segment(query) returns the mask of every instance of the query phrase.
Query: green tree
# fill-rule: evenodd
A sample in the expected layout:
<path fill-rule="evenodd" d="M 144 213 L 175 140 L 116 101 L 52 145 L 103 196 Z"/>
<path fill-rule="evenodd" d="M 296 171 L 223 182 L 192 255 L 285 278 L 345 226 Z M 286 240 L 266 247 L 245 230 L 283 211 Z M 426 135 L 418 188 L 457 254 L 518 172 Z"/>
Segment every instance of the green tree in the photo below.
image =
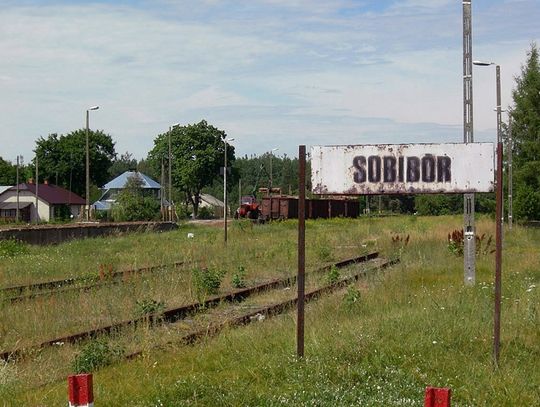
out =
<path fill-rule="evenodd" d="M 11 162 L 7 161 L 0 157 L 0 185 L 4 185 L 6 186 L 10 185 L 14 185 L 16 181 L 16 168 Z"/>
<path fill-rule="evenodd" d="M 143 181 L 137 174 L 129 177 L 123 189 L 119 194 L 113 209 L 113 216 L 116 221 L 134 221 L 157 220 L 159 217 L 160 204 L 157 198 L 151 194 L 151 191 L 146 191 L 143 187 Z"/>
<path fill-rule="evenodd" d="M 173 187 L 179 190 L 184 196 L 185 201 L 192 204 L 196 217 L 198 211 L 200 192 L 206 187 L 212 185 L 213 181 L 220 176 L 220 169 L 224 164 L 225 145 L 226 133 L 203 120 L 195 124 L 174 127 L 171 131 L 158 135 L 154 142 L 154 147 L 150 152 L 148 158 L 156 172 L 160 172 L 162 158 L 168 169 L 168 140 L 170 135 L 172 150 L 172 177 Z M 233 164 L 235 159 L 234 146 L 228 145 L 227 154 L 228 166 Z"/>
<path fill-rule="evenodd" d="M 42 137 L 36 141 L 36 152 L 39 162 L 39 171 L 40 179 L 47 179 L 80 195 L 85 197 L 86 183 L 86 132 L 83 128 L 64 135 L 51 134 L 46 138 Z M 89 131 L 89 140 L 90 183 L 97 187 L 104 185 L 109 179 L 109 169 L 116 154 L 112 137 L 101 131 Z"/>
<path fill-rule="evenodd" d="M 113 179 L 127 171 L 136 171 L 138 167 L 138 163 L 131 153 L 125 152 L 123 155 L 122 153 L 118 159 L 118 157 L 114 158 L 111 165 L 109 169 L 109 175 L 110 179 Z"/>
<path fill-rule="evenodd" d="M 537 45 L 533 42 L 527 56 L 527 61 L 521 68 L 521 75 L 515 78 L 516 86 L 512 91 L 514 105 L 511 109 L 513 146 L 514 192 L 515 199 L 514 203 L 515 217 L 522 219 L 540 219 L 540 65 Z"/>

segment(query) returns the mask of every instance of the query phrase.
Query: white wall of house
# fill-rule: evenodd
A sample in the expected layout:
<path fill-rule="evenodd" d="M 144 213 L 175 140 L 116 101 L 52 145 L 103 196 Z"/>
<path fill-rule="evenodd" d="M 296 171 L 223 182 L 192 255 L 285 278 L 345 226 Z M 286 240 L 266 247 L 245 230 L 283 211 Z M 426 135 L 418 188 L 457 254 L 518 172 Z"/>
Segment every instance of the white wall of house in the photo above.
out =
<path fill-rule="evenodd" d="M 35 205 L 36 199 L 34 194 L 26 190 L 20 190 L 19 193 L 19 202 L 29 202 L 33 204 L 30 209 L 31 220 L 33 223 L 36 219 L 36 210 Z M 45 201 L 39 198 L 38 207 L 39 216 L 38 217 L 38 221 L 43 222 L 47 222 L 52 219 L 50 215 L 52 207 Z M 10 202 L 17 203 L 17 195 L 16 191 L 7 191 L 0 195 L 0 202 Z"/>
<path fill-rule="evenodd" d="M 54 220 L 54 205 L 51 205 L 39 197 L 38 206 L 38 222 L 48 222 Z M 19 203 L 27 202 L 31 202 L 30 212 L 31 222 L 36 222 L 36 209 L 35 205 L 36 199 L 34 194 L 26 190 L 21 190 L 19 193 Z M 17 203 L 17 196 L 16 191 L 6 191 L 0 195 L 0 202 L 8 202 Z M 70 211 L 74 218 L 78 217 L 82 209 L 82 205 L 69 205 Z"/>

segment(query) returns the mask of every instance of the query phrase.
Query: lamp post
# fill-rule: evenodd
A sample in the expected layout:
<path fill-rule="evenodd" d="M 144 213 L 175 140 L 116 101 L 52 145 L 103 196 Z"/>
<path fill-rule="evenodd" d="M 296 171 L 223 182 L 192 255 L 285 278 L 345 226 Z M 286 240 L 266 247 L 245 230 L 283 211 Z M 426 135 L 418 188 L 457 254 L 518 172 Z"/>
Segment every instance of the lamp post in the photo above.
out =
<path fill-rule="evenodd" d="M 274 149 L 270 150 L 270 185 L 269 194 L 272 195 L 273 179 L 273 165 L 272 167 L 273 154 L 274 152 L 279 150 L 279 148 L 272 148 Z"/>
<path fill-rule="evenodd" d="M 227 159 L 228 143 L 229 143 L 235 140 L 234 138 L 223 139 L 224 143 L 224 173 L 223 171 L 224 177 L 224 242 L 227 243 Z"/>
<path fill-rule="evenodd" d="M 512 128 L 512 117 L 511 112 L 509 112 L 508 135 L 507 158 L 508 172 L 507 177 L 508 175 L 508 221 L 509 229 L 512 229 L 513 223 L 513 168 L 512 164 L 513 156 L 513 151 Z"/>
<path fill-rule="evenodd" d="M 89 112 L 92 110 L 98 110 L 100 106 L 92 106 L 86 110 L 86 220 L 89 221 L 90 217 L 90 175 L 89 154 Z"/>
<path fill-rule="evenodd" d="M 501 291 L 502 257 L 502 208 L 503 202 L 502 183 L 503 179 L 502 174 L 502 147 L 501 120 L 501 95 L 500 72 L 500 66 L 492 62 L 473 61 L 473 65 L 484 66 L 496 65 L 496 87 L 497 131 L 497 148 L 496 199 L 496 245 L 495 268 L 494 330 L 493 354 L 495 365 L 498 365 L 500 349 L 500 337 Z"/>

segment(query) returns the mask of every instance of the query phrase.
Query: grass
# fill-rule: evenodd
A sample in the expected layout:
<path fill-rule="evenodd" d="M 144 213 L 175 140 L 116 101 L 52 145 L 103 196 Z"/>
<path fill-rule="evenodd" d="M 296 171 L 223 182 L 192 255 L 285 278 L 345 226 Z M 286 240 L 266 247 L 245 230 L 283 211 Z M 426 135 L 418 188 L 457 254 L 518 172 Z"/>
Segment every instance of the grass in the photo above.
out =
<path fill-rule="evenodd" d="M 540 374 L 537 367 L 540 354 L 540 230 L 517 228 L 506 232 L 503 260 L 502 339 L 500 366 L 496 369 L 492 364 L 493 254 L 481 255 L 477 258 L 477 284 L 473 287 L 463 287 L 463 260 L 447 250 L 447 233 L 462 226 L 460 217 L 419 218 L 401 217 L 351 221 L 339 219 L 307 223 L 308 266 L 320 266 L 324 259 L 349 257 L 369 248 L 382 249 L 387 254 L 401 254 L 401 264 L 309 305 L 306 310 L 306 358 L 300 362 L 295 359 L 295 316 L 292 312 L 245 327 L 227 330 L 219 336 L 180 350 L 174 345 L 164 345 L 160 351 L 151 349 L 158 337 L 165 337 L 181 330 L 181 324 L 155 332 L 151 327 L 142 327 L 131 333 L 122 333 L 114 340 L 126 347 L 135 337 L 145 349 L 142 357 L 130 362 L 120 362 L 95 372 L 95 401 L 101 405 L 172 406 L 235 406 L 240 405 L 265 406 L 313 405 L 422 406 L 424 386 L 450 386 L 453 392 L 452 406 L 504 406 L 540 404 Z M 197 258 L 230 270 L 224 281 L 226 290 L 238 265 L 245 266 L 247 283 L 273 276 L 294 274 L 295 270 L 295 222 L 286 222 L 252 228 L 246 224 L 232 226 L 226 255 L 221 242 L 220 230 L 197 228 L 193 241 L 182 240 L 187 230 L 158 235 L 164 250 L 157 250 L 137 253 L 125 249 L 140 261 L 156 262 L 161 259 Z M 66 403 L 65 379 L 33 390 L 27 380 L 34 374 L 46 376 L 48 367 L 69 361 L 78 348 L 65 347 L 64 354 L 52 350 L 35 353 L 34 361 L 18 364 L 0 364 L 0 405 L 57 406 Z M 106 299 L 121 298 L 109 313 L 115 318 L 129 296 L 139 296 L 145 291 L 142 279 L 130 289 L 120 288 Z M 106 254 L 92 261 L 108 261 L 124 239 L 146 240 L 146 247 L 159 247 L 148 234 L 106 240 L 101 247 L 107 247 Z M 160 302 L 159 293 L 166 293 L 168 272 L 152 281 L 155 291 L 148 297 Z M 477 224 L 479 233 L 494 234 L 494 224 L 489 218 L 479 218 Z M 57 248 L 30 248 L 20 259 L 41 253 L 52 258 Z M 391 235 L 411 235 L 409 245 L 391 243 Z M 276 295 L 269 294 L 244 305 L 248 306 L 274 300 Z M 0 321 L 4 323 L 10 306 L 4 304 Z M 83 264 L 86 249 L 81 245 L 79 259 Z M 89 296 L 88 304 L 99 304 L 100 299 Z M 11 327 L 4 326 L 0 334 L 12 333 Z M 182 291 L 188 283 L 178 282 L 177 290 Z M 42 318 L 55 318 L 40 310 Z M 179 247 L 174 252 L 168 242 Z M 199 319 L 204 326 L 208 316 Z"/>

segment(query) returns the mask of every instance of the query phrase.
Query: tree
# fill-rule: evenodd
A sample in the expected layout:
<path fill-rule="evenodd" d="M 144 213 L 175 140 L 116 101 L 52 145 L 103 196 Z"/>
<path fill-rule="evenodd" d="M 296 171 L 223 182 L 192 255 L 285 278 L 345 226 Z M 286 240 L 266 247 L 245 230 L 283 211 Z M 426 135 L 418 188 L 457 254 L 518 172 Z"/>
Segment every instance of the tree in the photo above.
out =
<path fill-rule="evenodd" d="M 516 86 L 512 93 L 514 104 L 511 110 L 512 123 L 514 184 L 515 198 L 514 202 L 515 216 L 522 219 L 540 219 L 540 65 L 537 45 L 533 42 L 527 56 L 527 61 L 521 68 L 521 76 L 515 78 Z"/>
<path fill-rule="evenodd" d="M 170 135 L 172 150 L 172 183 L 184 196 L 186 202 L 192 204 L 195 216 L 197 216 L 200 194 L 203 188 L 212 185 L 213 181 L 220 176 L 220 169 L 224 164 L 225 145 L 226 133 L 203 120 L 199 123 L 183 126 L 176 126 L 169 132 L 158 135 L 154 142 L 154 147 L 150 152 L 148 158 L 156 172 L 160 172 L 161 160 L 164 160 L 165 168 L 168 169 L 168 141 Z M 228 145 L 227 152 L 228 166 L 233 164 L 235 158 L 234 151 L 234 146 Z"/>
<path fill-rule="evenodd" d="M 16 181 L 16 167 L 8 161 L 6 161 L 0 156 L 0 185 L 4 185 L 6 186 L 10 185 L 14 185 Z"/>
<path fill-rule="evenodd" d="M 113 209 L 113 215 L 116 221 L 136 221 L 155 220 L 159 218 L 159 214 L 160 204 L 156 197 L 152 195 L 147 195 L 143 187 L 143 181 L 138 174 L 129 177 L 123 189 L 119 194 Z"/>
<path fill-rule="evenodd" d="M 40 179 L 47 179 L 80 195 L 85 197 L 86 183 L 86 129 L 80 129 L 65 135 L 50 134 L 46 139 L 42 137 L 36 141 L 36 152 L 39 162 L 39 171 Z M 90 183 L 98 187 L 104 185 L 109 179 L 109 169 L 116 154 L 111 136 L 99 131 L 89 131 L 89 138 Z"/>
<path fill-rule="evenodd" d="M 114 159 L 109 169 L 109 178 L 113 179 L 127 171 L 133 171 L 137 170 L 138 166 L 137 160 L 133 156 L 132 154 L 126 151 L 123 155 L 122 153 L 119 158 L 114 158 Z"/>

